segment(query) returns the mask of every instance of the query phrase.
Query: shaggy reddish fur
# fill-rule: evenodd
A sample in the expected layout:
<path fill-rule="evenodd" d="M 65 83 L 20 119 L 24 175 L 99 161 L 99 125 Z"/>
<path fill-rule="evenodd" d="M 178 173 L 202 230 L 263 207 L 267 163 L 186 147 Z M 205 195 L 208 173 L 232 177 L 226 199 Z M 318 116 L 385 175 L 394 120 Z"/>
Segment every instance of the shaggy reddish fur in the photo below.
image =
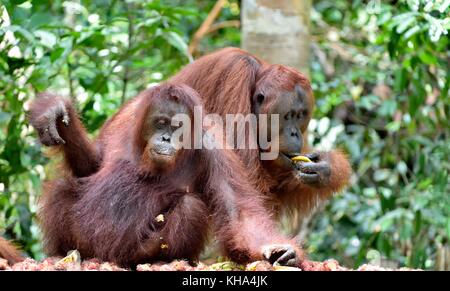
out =
<path fill-rule="evenodd" d="M 304 75 L 289 67 L 280 65 L 271 65 L 242 50 L 235 48 L 226 48 L 201 58 L 185 67 L 182 71 L 172 78 L 173 82 L 186 84 L 198 91 L 208 112 L 224 115 L 228 113 L 253 113 L 252 98 L 255 91 L 264 93 L 267 98 L 265 111 L 270 112 L 270 106 L 286 92 L 293 91 L 296 84 L 300 84 L 309 97 L 309 118 L 311 118 L 314 100 L 310 84 Z M 266 219 L 278 214 L 284 209 L 298 210 L 307 215 L 320 201 L 324 201 L 347 185 L 351 172 L 349 162 L 343 153 L 339 151 L 324 152 L 331 166 L 331 178 L 327 184 L 318 186 L 307 185 L 296 176 L 297 170 L 283 171 L 259 160 L 259 150 L 235 150 L 245 167 L 238 171 L 243 177 L 247 176 L 254 189 L 253 193 L 264 200 L 268 212 L 260 215 Z M 67 128 L 59 123 L 58 128 L 62 138 L 69 142 L 60 147 L 64 153 L 67 167 L 72 173 L 73 177 L 85 177 L 97 172 L 103 160 L 108 160 L 112 157 L 122 157 L 127 160 L 137 156 L 128 145 L 125 133 L 129 130 L 129 126 L 135 117 L 136 109 L 131 101 L 112 119 L 106 123 L 96 143 L 92 145 L 86 137 L 86 133 L 69 103 L 67 103 L 73 124 Z M 228 152 L 226 159 L 233 162 L 236 168 L 239 162 Z M 313 151 L 307 146 L 303 146 L 304 153 Z M 302 127 L 303 137 L 306 137 L 307 126 Z M 44 108 L 49 105 L 44 102 Z M 108 125 L 115 122 L 114 126 Z M 108 149 L 108 141 L 111 145 Z"/>
<path fill-rule="evenodd" d="M 184 83 L 198 91 L 208 112 L 217 113 L 223 116 L 229 113 L 241 113 L 245 115 L 254 112 L 252 106 L 252 99 L 254 92 L 261 92 L 266 96 L 265 107 L 262 113 L 270 112 L 271 107 L 279 97 L 283 99 L 284 93 L 294 91 L 295 85 L 299 84 L 307 94 L 309 98 L 309 120 L 313 111 L 314 99 L 310 83 L 306 76 L 292 68 L 281 65 L 272 65 L 264 62 L 247 52 L 236 48 L 225 48 L 211 54 L 204 56 L 187 66 L 171 79 L 172 81 Z M 343 189 L 348 183 L 351 172 L 351 168 L 347 159 L 341 151 L 322 153 L 327 155 L 331 165 L 331 177 L 328 184 L 319 186 L 312 186 L 304 184 L 296 175 L 297 170 L 293 169 L 289 172 L 281 171 L 269 163 L 261 162 L 258 150 L 235 150 L 249 171 L 251 182 L 258 191 L 264 193 L 268 200 L 267 208 L 279 214 L 281 210 L 300 210 L 302 214 L 308 214 L 319 202 L 327 199 L 333 194 Z M 305 127 L 301 128 L 304 139 L 304 153 L 313 151 L 306 144 L 307 122 Z"/>
<path fill-rule="evenodd" d="M 23 261 L 23 259 L 20 253 L 16 247 L 15 245 L 1 237 L 0 238 L 0 258 L 3 258 L 7 260 L 11 265 L 19 262 Z"/>
<path fill-rule="evenodd" d="M 225 254 L 239 263 L 263 259 L 261 251 L 263 245 L 280 243 L 292 245 L 301 259 L 302 255 L 293 242 L 277 234 L 272 220 L 263 205 L 260 194 L 249 183 L 243 165 L 232 151 L 220 150 L 181 150 L 173 168 L 163 173 L 154 170 L 145 154 L 145 141 L 140 140 L 146 114 L 155 100 L 173 97 L 188 108 L 192 116 L 193 106 L 201 104 L 198 94 L 186 86 L 166 84 L 146 90 L 123 106 L 103 127 L 94 147 L 87 141 L 82 145 L 78 143 L 70 148 L 67 143 L 61 146 L 67 161 L 71 161 L 67 156 L 81 156 L 87 152 L 99 168 L 96 172 L 82 164 L 75 170 L 67 163 L 72 172 L 61 179 L 47 183 L 40 204 L 39 216 L 44 236 L 45 249 L 49 255 L 65 255 L 70 249 L 78 249 L 83 257 L 94 257 L 128 266 L 143 262 L 181 258 L 195 260 L 204 246 L 210 219 Z M 45 102 L 52 104 L 57 101 L 48 94 L 36 100 L 31 109 L 31 119 L 35 127 L 40 125 L 40 117 L 45 116 Z M 76 122 L 75 127 L 59 125 L 63 139 L 68 137 L 64 130 L 78 131 L 79 136 L 85 136 L 84 129 Z M 161 227 L 154 220 L 160 213 L 165 215 L 165 224 Z M 167 244 L 168 248 L 161 249 L 161 244 Z M 72 111 L 72 122 L 77 119 Z M 89 176 L 81 177 L 90 172 Z"/>

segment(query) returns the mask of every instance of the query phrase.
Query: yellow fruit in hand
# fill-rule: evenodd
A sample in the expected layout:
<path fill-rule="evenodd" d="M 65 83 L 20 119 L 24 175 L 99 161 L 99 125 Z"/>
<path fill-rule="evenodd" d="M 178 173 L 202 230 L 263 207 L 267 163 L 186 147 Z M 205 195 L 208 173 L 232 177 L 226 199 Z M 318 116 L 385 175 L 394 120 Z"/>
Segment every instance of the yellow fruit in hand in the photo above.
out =
<path fill-rule="evenodd" d="M 298 155 L 300 156 L 296 156 L 290 159 L 293 161 L 296 162 L 312 162 L 312 160 L 305 156 L 304 156 Z"/>

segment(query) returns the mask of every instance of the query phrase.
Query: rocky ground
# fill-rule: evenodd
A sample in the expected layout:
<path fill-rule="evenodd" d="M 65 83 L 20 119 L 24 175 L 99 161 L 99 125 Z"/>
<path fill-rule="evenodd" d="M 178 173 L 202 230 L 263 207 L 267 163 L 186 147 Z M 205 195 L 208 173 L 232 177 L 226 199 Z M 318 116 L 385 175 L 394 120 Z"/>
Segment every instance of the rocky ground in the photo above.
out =
<path fill-rule="evenodd" d="M 143 264 L 137 266 L 136 271 L 245 271 L 303 271 L 341 271 L 351 271 L 353 270 L 342 266 L 335 260 L 327 260 L 323 262 L 308 261 L 303 263 L 302 269 L 289 267 L 273 266 L 269 263 L 264 261 L 257 261 L 247 265 L 239 265 L 232 262 L 223 262 L 207 265 L 201 262 L 196 266 L 192 266 L 185 261 L 174 261 L 170 263 L 165 263 Z M 13 271 L 52 271 L 56 270 L 79 271 L 129 271 L 112 263 L 104 262 L 95 259 L 85 260 L 81 260 L 75 251 L 64 258 L 58 257 L 50 257 L 38 262 L 32 259 L 27 259 L 22 262 L 10 266 L 5 259 L 0 259 L 0 270 Z M 393 270 L 372 265 L 365 264 L 359 267 L 356 271 L 388 271 Z M 412 269 L 402 268 L 400 270 L 410 270 Z"/>

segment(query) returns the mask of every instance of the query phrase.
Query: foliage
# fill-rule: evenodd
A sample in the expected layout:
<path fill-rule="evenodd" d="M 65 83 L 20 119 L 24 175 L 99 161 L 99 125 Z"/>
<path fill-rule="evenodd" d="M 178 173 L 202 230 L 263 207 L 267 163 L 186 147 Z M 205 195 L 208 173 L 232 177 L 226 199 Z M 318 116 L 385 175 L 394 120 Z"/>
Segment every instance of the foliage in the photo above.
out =
<path fill-rule="evenodd" d="M 335 198 L 312 219 L 309 234 L 306 240 L 308 249 L 314 259 L 336 258 L 349 267 L 380 258 L 413 267 L 433 268 L 438 249 L 449 246 L 450 233 L 449 160 L 450 149 L 448 49 L 449 1 L 410 0 L 406 1 L 316 0 L 312 14 L 313 53 L 311 76 L 317 101 L 316 117 L 311 124 L 313 145 L 325 149 L 340 146 L 348 152 L 355 172 L 351 188 Z M 41 149 L 24 113 L 35 94 L 44 90 L 58 92 L 75 100 L 88 130 L 94 135 L 103 122 L 127 99 L 142 89 L 167 78 L 190 60 L 186 45 L 216 1 L 211 0 L 194 1 L 168 0 L 143 1 L 91 0 L 71 1 L 3 0 L 0 12 L 0 97 L 0 233 L 17 240 L 31 256 L 39 259 L 42 255 L 38 229 L 35 223 L 36 204 L 42 181 L 54 172 L 53 163 L 41 155 Z M 227 28 L 213 32 L 201 41 L 199 52 L 204 53 L 223 46 L 239 46 L 239 29 Z M 239 19 L 239 1 L 228 1 L 218 21 Z"/>
<path fill-rule="evenodd" d="M 449 124 L 450 101 L 449 94 L 450 76 L 448 72 L 449 40 L 445 34 L 450 26 L 449 1 L 399 1 L 395 4 L 386 4 L 382 1 L 369 1 L 369 6 L 362 1 L 322 1 L 315 2 L 313 16 L 313 33 L 318 45 L 315 51 L 326 55 L 326 59 L 316 57 L 312 64 L 312 77 L 318 108 L 315 115 L 321 119 L 315 125 L 316 140 L 321 139 L 321 146 L 330 139 L 345 148 L 352 160 L 355 173 L 351 188 L 342 195 L 336 197 L 326 208 L 325 215 L 319 213 L 314 220 L 307 242 L 314 257 L 321 259 L 333 256 L 349 265 L 357 265 L 366 260 L 382 259 L 413 267 L 432 268 L 436 259 L 436 250 L 449 245 L 450 233 L 450 186 L 449 182 L 450 162 Z M 330 123 L 326 115 L 335 117 Z"/>

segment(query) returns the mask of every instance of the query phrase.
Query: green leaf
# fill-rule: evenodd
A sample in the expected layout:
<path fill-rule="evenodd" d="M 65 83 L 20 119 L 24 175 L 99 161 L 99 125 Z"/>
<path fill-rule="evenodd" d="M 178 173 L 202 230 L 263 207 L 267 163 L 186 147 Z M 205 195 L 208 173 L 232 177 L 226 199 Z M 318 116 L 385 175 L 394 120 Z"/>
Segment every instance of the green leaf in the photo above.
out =
<path fill-rule="evenodd" d="M 391 173 L 389 169 L 379 169 L 375 171 L 374 176 L 374 180 L 377 181 L 381 181 L 385 180 L 389 177 Z"/>
<path fill-rule="evenodd" d="M 436 57 L 430 53 L 429 53 L 426 51 L 421 51 L 418 56 L 419 56 L 420 60 L 426 64 L 432 65 L 437 63 L 438 62 Z"/>
<path fill-rule="evenodd" d="M 392 226 L 394 222 L 394 218 L 390 216 L 386 216 L 382 218 L 379 225 L 380 227 L 381 232 L 386 232 Z"/>
<path fill-rule="evenodd" d="M 32 33 L 31 33 L 27 30 L 19 26 L 15 25 L 10 25 L 12 26 L 2 28 L 2 30 L 14 32 L 16 36 L 21 36 L 29 42 L 32 43 L 34 42 L 34 37 Z"/>
<path fill-rule="evenodd" d="M 387 99 L 383 101 L 381 106 L 379 110 L 379 113 L 384 116 L 393 116 L 397 108 L 397 102 L 393 99 Z"/>
<path fill-rule="evenodd" d="M 400 35 L 395 32 L 395 30 L 394 29 L 390 35 L 390 36 L 388 44 L 388 49 L 389 55 L 391 59 L 395 59 L 397 51 L 398 42 L 399 42 Z"/>
<path fill-rule="evenodd" d="M 397 165 L 397 169 L 400 174 L 405 175 L 407 172 L 407 166 L 405 162 L 403 161 L 399 161 Z"/>
<path fill-rule="evenodd" d="M 439 12 L 443 13 L 447 10 L 450 5 L 450 0 L 443 0 L 441 5 L 440 5 L 438 9 L 439 11 Z"/>
<path fill-rule="evenodd" d="M 28 27 L 32 30 L 34 30 L 46 25 L 48 25 L 51 20 L 53 19 L 51 15 L 49 13 L 43 12 L 37 12 L 33 13 L 29 21 L 29 23 Z"/>
<path fill-rule="evenodd" d="M 386 129 L 390 132 L 395 132 L 399 131 L 399 130 L 401 126 L 401 122 L 397 121 L 393 121 L 391 122 L 386 125 Z"/>
<path fill-rule="evenodd" d="M 40 43 L 48 48 L 53 49 L 57 41 L 57 37 L 53 34 L 48 31 L 44 30 L 38 30 L 34 32 L 34 34 L 40 41 Z"/>
<path fill-rule="evenodd" d="M 406 39 L 408 39 L 417 33 L 422 30 L 420 26 L 418 25 L 416 25 L 412 27 L 405 32 L 407 33 L 404 33 L 403 37 Z"/>
<path fill-rule="evenodd" d="M 12 114 L 7 112 L 1 111 L 0 109 L 0 126 L 6 126 L 9 122 L 12 116 Z"/>
<path fill-rule="evenodd" d="M 57 60 L 61 57 L 65 50 L 65 49 L 60 47 L 58 48 L 57 48 L 51 52 L 50 57 L 51 61 L 53 62 Z"/>
<path fill-rule="evenodd" d="M 394 87 L 396 91 L 401 92 L 405 89 L 408 83 L 407 72 L 405 68 L 400 68 L 395 71 L 395 82 Z"/>
<path fill-rule="evenodd" d="M 401 34 L 408 28 L 412 25 L 413 25 L 416 19 L 412 17 L 405 19 L 397 26 L 396 31 L 399 34 Z"/>
<path fill-rule="evenodd" d="M 381 253 L 376 250 L 369 250 L 366 255 L 366 259 L 372 262 L 376 262 L 379 263 L 381 258 Z"/>
<path fill-rule="evenodd" d="M 400 233 L 400 239 L 405 242 L 412 238 L 413 232 L 413 228 L 412 223 L 408 220 L 404 219 L 403 222 L 402 227 L 399 229 Z"/>
<path fill-rule="evenodd" d="M 189 57 L 188 50 L 188 46 L 186 42 L 184 41 L 180 35 L 172 31 L 171 31 L 164 33 L 163 36 L 170 44 L 186 56 Z"/>
<path fill-rule="evenodd" d="M 415 214 L 414 225 L 414 231 L 417 236 L 420 232 L 422 224 L 422 214 L 420 210 L 417 210 Z"/>

